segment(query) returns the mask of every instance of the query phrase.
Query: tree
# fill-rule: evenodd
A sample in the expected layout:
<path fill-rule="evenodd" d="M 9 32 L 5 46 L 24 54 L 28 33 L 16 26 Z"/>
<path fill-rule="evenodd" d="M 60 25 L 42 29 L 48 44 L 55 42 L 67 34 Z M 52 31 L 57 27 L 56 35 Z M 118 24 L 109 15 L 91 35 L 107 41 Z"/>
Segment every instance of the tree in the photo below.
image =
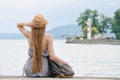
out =
<path fill-rule="evenodd" d="M 80 14 L 80 18 L 79 16 L 77 20 L 79 26 L 80 24 L 82 26 L 82 30 L 86 25 L 87 27 L 86 23 L 88 18 L 91 18 L 92 22 L 92 26 L 95 26 L 98 30 L 98 21 L 97 16 L 98 18 L 98 14 L 97 10 L 94 10 L 86 9 L 85 12 L 84 12 Z"/>
<path fill-rule="evenodd" d="M 99 32 L 102 34 L 106 34 L 108 29 L 111 29 L 112 25 L 113 25 L 112 18 L 105 16 L 102 14 L 100 15 L 99 28 Z"/>
<path fill-rule="evenodd" d="M 119 39 L 120 39 L 120 9 L 116 10 L 114 14 L 113 21 L 112 32 L 115 33 L 116 38 Z"/>
<path fill-rule="evenodd" d="M 92 37 L 93 37 L 100 32 L 95 28 L 97 27 L 92 27 L 91 33 Z M 83 31 L 83 34 L 86 39 L 87 35 L 87 26 L 85 26 L 82 31 Z"/>
<path fill-rule="evenodd" d="M 92 21 L 92 26 L 90 27 L 94 27 L 99 33 L 103 34 L 107 33 L 107 30 L 110 29 L 111 25 L 112 27 L 112 19 L 109 17 L 102 15 L 104 14 L 99 14 L 97 10 L 94 10 L 86 9 L 85 12 L 81 13 L 80 16 L 80 18 L 79 16 L 77 20 L 78 24 L 78 25 L 82 26 L 82 29 L 86 29 L 84 28 L 87 26 L 86 23 L 88 18 L 90 18 Z M 85 32 L 83 32 L 84 34 L 85 34 Z M 87 37 L 85 35 L 83 36 Z M 86 33 L 87 34 L 87 31 Z M 84 30 L 83 30 L 83 31 L 84 31 Z"/>

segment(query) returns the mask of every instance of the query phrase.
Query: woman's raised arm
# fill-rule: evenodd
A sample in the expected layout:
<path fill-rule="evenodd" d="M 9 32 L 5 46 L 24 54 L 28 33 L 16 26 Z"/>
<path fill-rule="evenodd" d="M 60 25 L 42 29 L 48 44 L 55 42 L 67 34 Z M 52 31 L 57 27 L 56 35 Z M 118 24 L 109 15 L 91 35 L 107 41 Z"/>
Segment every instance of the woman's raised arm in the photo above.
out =
<path fill-rule="evenodd" d="M 17 23 L 17 26 L 21 33 L 27 38 L 29 38 L 31 33 L 31 32 L 25 29 L 24 27 L 27 26 L 32 28 L 32 22 L 28 22 L 24 23 L 25 22 L 21 23 Z"/>

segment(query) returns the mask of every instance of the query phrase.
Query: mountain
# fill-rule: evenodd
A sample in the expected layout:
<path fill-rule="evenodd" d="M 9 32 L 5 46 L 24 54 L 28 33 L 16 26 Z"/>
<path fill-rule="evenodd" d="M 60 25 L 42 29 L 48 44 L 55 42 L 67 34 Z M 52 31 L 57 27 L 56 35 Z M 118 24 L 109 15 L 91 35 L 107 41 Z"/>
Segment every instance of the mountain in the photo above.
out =
<path fill-rule="evenodd" d="M 0 39 L 24 39 L 25 38 L 22 34 L 16 33 L 0 33 Z"/>
<path fill-rule="evenodd" d="M 76 25 L 72 25 L 74 24 L 70 25 L 60 26 L 54 28 L 50 30 L 47 30 L 47 33 L 49 33 L 53 35 L 54 39 L 64 39 L 64 36 L 69 36 L 69 35 L 73 36 L 78 35 L 82 35 L 82 32 L 80 26 Z M 0 39 L 25 39 L 25 38 L 22 34 L 18 33 L 0 33 Z"/>
<path fill-rule="evenodd" d="M 59 26 L 50 30 L 47 31 L 47 33 L 49 33 L 53 35 L 54 37 L 54 39 L 64 39 L 64 36 L 71 36 L 82 35 L 82 31 L 81 27 L 77 25 L 71 24 L 72 25 Z"/>

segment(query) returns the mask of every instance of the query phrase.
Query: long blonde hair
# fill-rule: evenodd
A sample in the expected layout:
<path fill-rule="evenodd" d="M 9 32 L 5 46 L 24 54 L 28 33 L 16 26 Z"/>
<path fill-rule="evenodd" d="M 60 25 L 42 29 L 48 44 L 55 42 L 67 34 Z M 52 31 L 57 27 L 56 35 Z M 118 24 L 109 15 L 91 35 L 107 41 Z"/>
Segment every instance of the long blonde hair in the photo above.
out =
<path fill-rule="evenodd" d="M 42 59 L 43 45 L 43 41 L 46 27 L 46 23 L 44 18 L 41 14 L 37 14 L 34 18 L 33 20 L 36 24 L 37 22 L 36 27 L 32 28 L 31 34 L 32 36 L 32 40 L 33 54 L 33 60 L 32 69 L 32 73 L 36 73 L 40 71 L 41 71 L 42 65 Z M 43 25 L 43 22 L 41 21 L 41 17 L 43 21 L 44 20 L 45 23 Z"/>

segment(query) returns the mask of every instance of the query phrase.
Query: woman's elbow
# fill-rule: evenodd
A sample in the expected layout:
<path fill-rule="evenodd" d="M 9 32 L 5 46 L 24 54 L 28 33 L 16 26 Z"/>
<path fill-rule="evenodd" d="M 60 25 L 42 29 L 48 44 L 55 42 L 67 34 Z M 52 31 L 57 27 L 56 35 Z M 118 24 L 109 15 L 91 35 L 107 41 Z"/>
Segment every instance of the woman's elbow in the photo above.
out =
<path fill-rule="evenodd" d="M 17 23 L 17 27 L 21 26 L 20 25 L 20 23 Z"/>
<path fill-rule="evenodd" d="M 21 27 L 20 26 L 19 22 L 18 24 L 17 22 L 17 28 Z"/>

